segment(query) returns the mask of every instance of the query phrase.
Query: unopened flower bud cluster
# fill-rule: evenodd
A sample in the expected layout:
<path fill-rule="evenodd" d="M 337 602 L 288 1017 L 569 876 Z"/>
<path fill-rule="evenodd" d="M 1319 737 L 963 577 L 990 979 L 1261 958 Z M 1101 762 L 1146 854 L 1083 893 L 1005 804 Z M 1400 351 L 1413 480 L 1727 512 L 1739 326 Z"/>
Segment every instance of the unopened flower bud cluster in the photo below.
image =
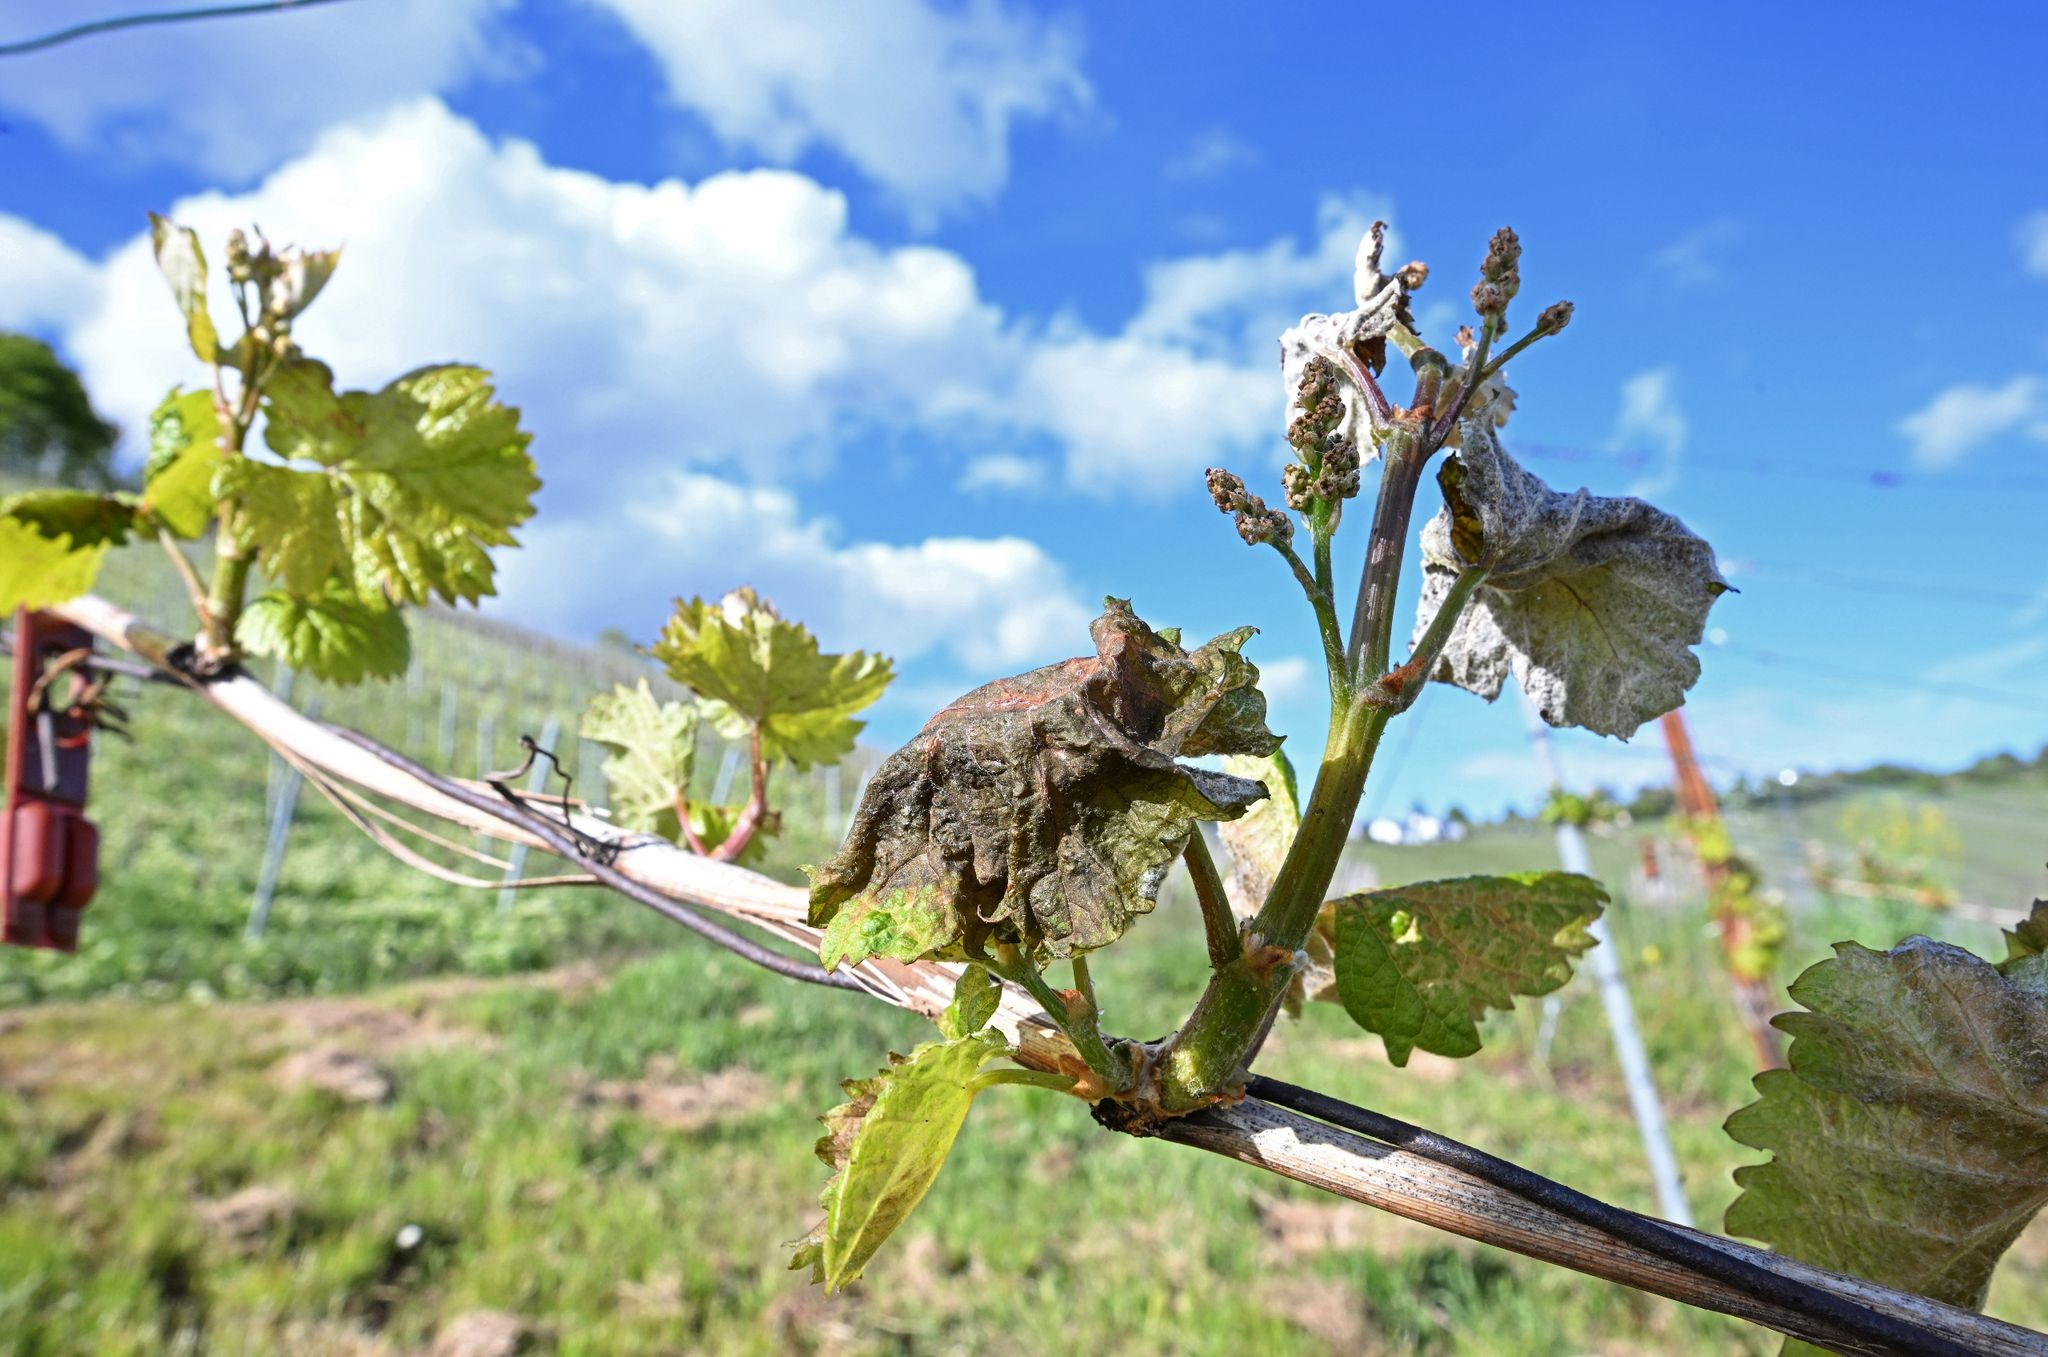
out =
<path fill-rule="evenodd" d="M 1293 522 L 1284 512 L 1269 508 L 1261 497 L 1250 494 L 1241 478 L 1223 468 L 1210 468 L 1207 473 L 1207 484 L 1213 500 L 1220 511 L 1234 516 L 1239 534 L 1248 546 L 1263 543 L 1285 544 L 1291 541 L 1294 530 Z"/>

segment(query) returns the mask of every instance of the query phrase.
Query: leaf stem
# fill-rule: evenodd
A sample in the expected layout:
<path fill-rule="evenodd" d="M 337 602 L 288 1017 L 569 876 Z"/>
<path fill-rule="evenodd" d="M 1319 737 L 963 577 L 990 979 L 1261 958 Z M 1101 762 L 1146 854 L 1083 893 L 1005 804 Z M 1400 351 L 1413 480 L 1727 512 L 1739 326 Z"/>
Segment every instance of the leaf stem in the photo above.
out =
<path fill-rule="evenodd" d="M 1213 969 L 1220 970 L 1241 958 L 1244 950 L 1238 924 L 1203 833 L 1198 826 L 1190 835 L 1184 856 L 1203 919 L 1209 957 Z"/>
<path fill-rule="evenodd" d="M 1471 598 L 1490 572 L 1486 567 L 1466 567 L 1459 572 L 1437 613 L 1416 643 L 1408 661 L 1378 677 L 1365 699 L 1387 707 L 1394 713 L 1404 712 L 1414 704 Z"/>
<path fill-rule="evenodd" d="M 1329 542 L 1327 536 L 1318 536 L 1316 542 L 1317 569 L 1313 574 L 1290 544 L 1275 540 L 1271 544 L 1287 562 L 1301 586 L 1315 614 L 1335 694 L 1335 686 L 1346 674 L 1342 640 L 1333 603 L 1333 593 L 1329 585 Z"/>
<path fill-rule="evenodd" d="M 1046 981 L 1036 964 L 1015 944 L 997 943 L 990 967 L 997 975 L 1024 988 L 1073 1044 L 1086 1066 L 1112 1090 L 1121 1090 L 1130 1084 L 1130 1072 L 1126 1063 L 1110 1051 L 1099 1029 L 1096 1011 L 1080 994 L 1086 1013 L 1077 1015 L 1064 996 Z"/>
<path fill-rule="evenodd" d="M 710 855 L 716 861 L 735 862 L 754 836 L 765 819 L 768 770 L 764 757 L 762 728 L 757 721 L 751 728 L 749 745 L 750 793 L 748 801 L 733 829 Z"/>
<path fill-rule="evenodd" d="M 171 559 L 182 582 L 202 628 L 207 624 L 208 590 L 189 558 L 185 555 L 168 529 L 159 525 L 157 532 L 159 542 Z"/>
<path fill-rule="evenodd" d="M 1070 965 L 1075 984 L 1075 990 L 1099 1018 L 1100 1010 L 1090 968 L 1085 956 L 1077 953 L 1070 958 Z"/>
<path fill-rule="evenodd" d="M 1077 1082 L 1074 1076 L 1054 1072 L 1020 1068 L 1003 1068 L 982 1073 L 968 1083 L 969 1092 L 976 1094 L 988 1088 L 1000 1085 L 1014 1085 L 1041 1088 L 1063 1093 L 1073 1093 Z"/>

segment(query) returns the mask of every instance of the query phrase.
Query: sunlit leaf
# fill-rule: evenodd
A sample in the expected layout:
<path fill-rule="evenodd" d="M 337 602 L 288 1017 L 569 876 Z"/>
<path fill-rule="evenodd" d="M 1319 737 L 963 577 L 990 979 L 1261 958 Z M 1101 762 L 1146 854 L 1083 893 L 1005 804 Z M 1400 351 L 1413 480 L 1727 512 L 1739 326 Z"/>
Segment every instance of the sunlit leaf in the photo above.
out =
<path fill-rule="evenodd" d="M 336 580 L 320 593 L 308 599 L 279 591 L 265 592 L 247 603 L 237 626 L 236 639 L 241 648 L 251 654 L 271 656 L 294 668 L 336 684 L 353 684 L 368 678 L 392 678 L 404 675 L 411 659 L 406 621 L 398 610 L 366 603 L 343 582 Z"/>
<path fill-rule="evenodd" d="M 2048 970 L 2027 965 L 2034 952 L 1995 967 L 1956 947 L 1917 936 L 1886 953 L 1838 943 L 1835 957 L 1809 968 L 1789 989 L 1805 1010 L 1781 1014 L 1773 1023 L 1791 1036 L 1788 1069 L 1766 1071 L 1754 1080 L 1760 1099 L 1729 1117 L 1726 1130 L 1742 1144 L 1773 1153 L 1771 1161 L 1735 1171 L 1743 1192 L 1727 1212 L 1726 1228 L 1808 1262 L 1968 1308 L 1981 1307 L 1997 1261 L 2048 1199 Z M 2029 925 L 2048 927 L 2048 912 L 2038 905 Z"/>
<path fill-rule="evenodd" d="M 908 1058 L 892 1056 L 890 1065 L 873 1078 L 847 1081 L 843 1086 L 850 1100 L 822 1118 L 827 1133 L 815 1144 L 819 1158 L 836 1170 L 820 1199 L 827 1215 L 795 1248 L 791 1269 L 811 1268 L 812 1280 L 836 1291 L 856 1280 L 875 1253 L 928 1193 L 960 1131 L 976 1093 L 975 1079 L 985 1064 L 1007 1052 L 1005 1042 L 992 1032 L 918 1046 Z"/>
<path fill-rule="evenodd" d="M 1440 610 L 1460 569 L 1481 564 L 1490 572 L 1459 619 L 1432 677 L 1494 699 L 1511 671 L 1548 722 L 1626 738 L 1644 722 L 1678 707 L 1700 671 L 1690 647 L 1700 642 L 1711 603 L 1727 589 L 1709 545 L 1672 516 L 1638 499 L 1558 493 L 1514 462 L 1500 446 L 1487 417 L 1464 422 L 1462 447 L 1439 474 L 1448 502 L 1423 531 L 1424 578 L 1415 631 L 1418 640 Z"/>
<path fill-rule="evenodd" d="M 592 698 L 580 724 L 581 737 L 603 744 L 609 753 L 603 765 L 613 817 L 622 827 L 657 834 L 674 841 L 681 837 L 676 804 L 687 788 L 694 760 L 700 716 L 696 703 L 657 700 L 645 678 L 632 687 L 622 685 Z"/>
<path fill-rule="evenodd" d="M 675 679 L 706 699 L 706 715 L 727 738 L 744 741 L 758 725 L 766 759 L 789 761 L 800 769 L 837 762 L 851 752 L 862 723 L 851 716 L 877 700 L 894 676 L 889 659 L 865 653 L 823 654 L 815 637 L 799 623 L 785 619 L 751 590 L 742 588 L 713 603 L 700 598 L 678 603 L 653 652 Z"/>
<path fill-rule="evenodd" d="M 216 502 L 213 487 L 215 473 L 222 466 L 218 414 L 212 393 L 203 390 L 183 391 L 174 388 L 157 407 L 150 419 L 150 450 L 144 469 L 143 506 L 174 534 L 188 540 L 202 535 L 213 518 Z"/>
<path fill-rule="evenodd" d="M 263 569 L 290 594 L 309 599 L 322 595 L 329 581 L 349 563 L 348 549 L 343 534 L 336 483 L 326 472 L 298 470 L 238 457 L 221 464 L 212 484 L 216 494 L 238 506 L 232 522 L 242 548 L 254 552 Z"/>
<path fill-rule="evenodd" d="M 214 363 L 218 354 L 217 333 L 207 309 L 206 292 L 206 259 L 195 232 L 151 212 L 151 238 L 156 261 L 186 322 L 188 338 L 193 351 L 203 362 Z"/>
<path fill-rule="evenodd" d="M 48 538 L 18 519 L 0 515 L 0 613 L 11 613 L 16 607 L 40 608 L 72 599 L 91 591 L 107 550 L 106 544 L 75 549 L 64 539 Z"/>
<path fill-rule="evenodd" d="M 1231 820 L 1267 793 L 1257 782 L 1176 763 L 1182 754 L 1270 754 L 1280 743 L 1264 726 L 1256 669 L 1239 654 L 1250 629 L 1226 634 L 1191 652 L 1137 618 L 1126 601 L 1111 599 L 1092 629 L 1097 653 L 985 685 L 946 707 L 872 776 L 839 855 L 812 874 L 811 921 L 827 931 L 821 955 L 828 966 L 877 954 L 906 959 L 932 955 L 966 955 L 994 942 L 1022 942 L 1061 957 L 1107 945 L 1152 908 L 1168 866 L 1183 852 L 1198 820 Z"/>
<path fill-rule="evenodd" d="M 341 250 L 310 250 L 292 249 L 279 255 L 279 270 L 266 289 L 266 299 L 270 310 L 286 319 L 295 317 L 306 309 L 328 282 L 339 263 Z"/>
<path fill-rule="evenodd" d="M 1490 1009 L 1509 1009 L 1515 997 L 1548 994 L 1569 980 L 1572 961 L 1594 944 L 1587 927 L 1599 917 L 1608 895 L 1593 879 L 1559 871 L 1417 883 L 1352 895 L 1333 901 L 1336 985 L 1342 1006 L 1359 1025 L 1382 1036 L 1390 1061 L 1404 1066 L 1412 1048 L 1458 1058 L 1481 1048 L 1476 1022 Z"/>
<path fill-rule="evenodd" d="M 72 551 L 125 544 L 136 523 L 136 506 L 131 496 L 62 488 L 53 488 L 20 492 L 0 498 L 0 516 L 21 524 L 43 537 L 67 544 Z"/>

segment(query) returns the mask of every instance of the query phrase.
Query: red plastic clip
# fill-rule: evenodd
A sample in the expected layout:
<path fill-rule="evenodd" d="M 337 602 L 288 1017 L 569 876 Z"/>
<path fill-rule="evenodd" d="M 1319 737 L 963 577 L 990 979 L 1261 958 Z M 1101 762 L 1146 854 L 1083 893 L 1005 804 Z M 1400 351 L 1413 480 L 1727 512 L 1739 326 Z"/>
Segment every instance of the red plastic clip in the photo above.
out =
<path fill-rule="evenodd" d="M 85 815 L 93 718 L 84 698 L 91 682 L 77 662 L 92 651 L 95 639 L 89 632 L 45 614 L 18 610 L 15 617 L 13 677 L 7 733 L 4 813 L 0 813 L 0 892 L 4 892 L 4 916 L 0 916 L 0 941 L 69 952 L 77 948 L 80 916 L 98 888 L 98 830 Z"/>

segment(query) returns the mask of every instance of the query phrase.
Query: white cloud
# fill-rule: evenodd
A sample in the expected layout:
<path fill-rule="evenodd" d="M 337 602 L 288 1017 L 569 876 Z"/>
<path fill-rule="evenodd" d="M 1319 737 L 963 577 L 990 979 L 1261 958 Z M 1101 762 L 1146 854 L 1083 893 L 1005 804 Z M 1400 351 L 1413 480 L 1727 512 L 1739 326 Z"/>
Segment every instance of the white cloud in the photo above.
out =
<path fill-rule="evenodd" d="M 194 168 L 232 182 L 246 182 L 307 147 L 321 129 L 424 93 L 454 90 L 474 76 L 524 68 L 529 59 L 496 22 L 514 0 L 436 0 L 426 4 L 342 5 L 208 23 L 162 25 L 104 35 L 8 60 L 0 107 L 40 124 L 70 149 L 126 161 L 165 161 Z M 133 11 L 133 0 L 69 0 L 41 6 L 52 28 Z"/>
<path fill-rule="evenodd" d="M 588 633 L 612 621 L 647 631 L 643 600 L 667 593 L 716 593 L 743 583 L 754 585 L 788 612 L 814 627 L 829 646 L 877 649 L 905 661 L 941 650 L 976 673 L 1009 672 L 1062 657 L 1083 645 L 1091 612 L 1080 604 L 1060 565 L 1035 544 L 1019 538 L 933 537 L 907 544 L 841 541 L 831 520 L 804 516 L 794 495 L 782 488 L 741 486 L 699 473 L 676 472 L 641 490 L 624 508 L 625 523 L 599 516 L 535 520 L 523 549 L 503 558 L 500 597 L 491 606 L 539 627 Z"/>
<path fill-rule="evenodd" d="M 1667 365 L 1639 373 L 1624 381 L 1612 442 L 1617 448 L 1654 454 L 1657 464 L 1628 488 L 1629 495 L 1654 496 L 1668 491 L 1674 486 L 1689 433 L 1689 424 L 1675 397 L 1676 369 Z"/>
<path fill-rule="evenodd" d="M 1225 129 L 1217 128 L 1199 133 L 1181 150 L 1169 158 L 1162 169 L 1167 180 L 1184 182 L 1216 179 L 1237 169 L 1256 165 L 1260 158 L 1257 148 Z"/>
<path fill-rule="evenodd" d="M 1961 383 L 1945 389 L 1920 410 L 1900 421 L 1898 428 L 1911 442 L 1913 461 L 1923 469 L 1938 470 L 1954 464 L 1973 448 L 1995 437 L 2018 432 L 2035 441 L 2048 441 L 2048 383 L 2035 376 L 2019 375 L 1997 387 L 1979 383 Z"/>
<path fill-rule="evenodd" d="M 1273 705 L 1289 704 L 1313 696 L 1311 679 L 1322 680 L 1323 672 L 1320 662 L 1313 663 L 1305 657 L 1289 655 L 1260 661 L 1258 667 L 1260 671 L 1259 688 Z"/>
<path fill-rule="evenodd" d="M 99 284 L 93 267 L 56 237 L 19 219 L 0 214 L 0 320 L 17 329 L 42 330 L 59 328 L 89 306 Z"/>
<path fill-rule="evenodd" d="M 1718 219 L 1687 233 L 1660 249 L 1652 256 L 1651 265 L 1671 285 L 1681 288 L 1708 288 L 1725 280 L 1726 272 L 1721 256 L 1746 233 L 1744 227 L 1733 219 Z"/>
<path fill-rule="evenodd" d="M 175 214 L 215 242 L 231 227 L 259 221 L 275 240 L 346 246 L 341 273 L 300 326 L 299 339 L 353 385 L 378 384 L 429 356 L 482 362 L 527 412 L 553 503 L 615 493 L 623 478 L 680 463 L 734 468 L 743 479 L 785 480 L 828 470 L 848 436 L 865 429 L 917 433 L 954 448 L 1018 457 L 1051 442 L 1075 486 L 1103 497 L 1198 492 L 1201 468 L 1270 444 L 1282 404 L 1273 337 L 1306 306 L 1342 305 L 1362 209 L 1326 203 L 1319 239 L 1163 263 L 1148 271 L 1145 306 L 1121 332 L 1105 334 L 1072 321 L 1008 316 L 981 296 L 972 269 L 954 253 L 926 246 L 883 248 L 849 231 L 845 198 L 792 171 L 723 172 L 696 183 L 624 184 L 548 165 L 526 142 L 494 143 L 436 101 L 423 99 L 359 126 L 336 130 L 246 194 L 209 193 L 176 204 Z M 172 378 L 197 378 L 141 233 L 96 265 L 38 238 L 59 288 L 0 295 L 0 324 L 29 311 L 67 310 L 64 338 L 104 408 L 136 428 Z"/>
<path fill-rule="evenodd" d="M 2048 279 L 2048 209 L 2030 214 L 2015 231 L 2015 239 L 2025 270 L 2032 276 Z"/>
<path fill-rule="evenodd" d="M 955 487 L 965 493 L 979 493 L 1036 490 L 1045 484 L 1047 470 L 1043 462 L 1009 454 L 990 454 L 972 460 Z"/>
<path fill-rule="evenodd" d="M 1077 27 L 995 0 L 941 6 L 922 0 L 874 0 L 854 6 L 819 0 L 590 0 L 615 13 L 661 63 L 672 99 L 698 112 L 722 140 L 788 164 L 816 145 L 836 151 L 895 196 L 920 223 L 992 197 L 1008 177 L 1010 129 L 1018 121 L 1079 112 L 1090 104 Z"/>

